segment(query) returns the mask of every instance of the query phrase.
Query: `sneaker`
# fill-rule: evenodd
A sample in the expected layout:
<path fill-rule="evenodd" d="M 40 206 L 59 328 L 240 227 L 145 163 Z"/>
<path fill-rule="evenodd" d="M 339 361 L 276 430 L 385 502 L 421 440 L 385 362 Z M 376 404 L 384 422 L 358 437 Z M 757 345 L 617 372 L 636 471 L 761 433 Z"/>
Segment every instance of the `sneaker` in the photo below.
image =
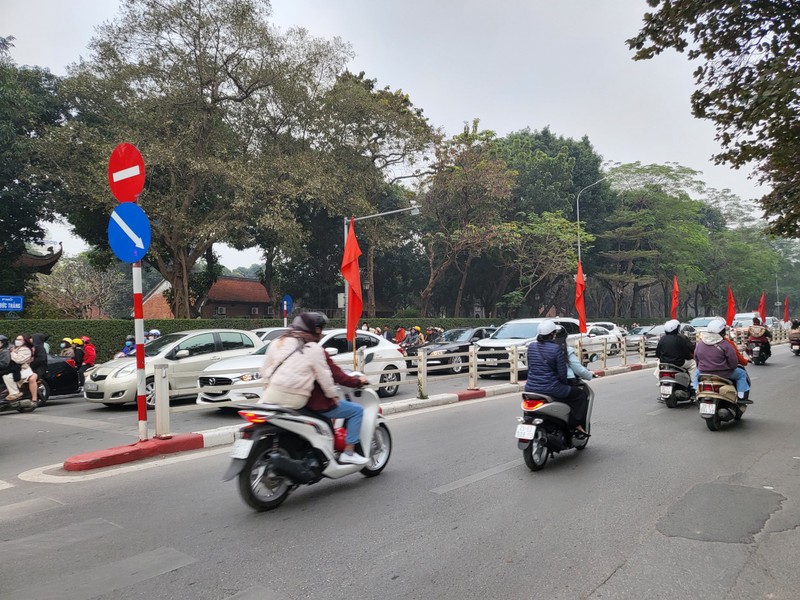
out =
<path fill-rule="evenodd" d="M 737 399 L 737 403 L 743 405 L 752 405 L 753 401 L 748 398 L 739 398 L 741 399 Z"/>
<path fill-rule="evenodd" d="M 364 457 L 357 453 L 347 454 L 343 452 L 340 456 L 338 460 L 339 464 L 348 464 L 365 465 L 369 463 L 371 459 Z"/>

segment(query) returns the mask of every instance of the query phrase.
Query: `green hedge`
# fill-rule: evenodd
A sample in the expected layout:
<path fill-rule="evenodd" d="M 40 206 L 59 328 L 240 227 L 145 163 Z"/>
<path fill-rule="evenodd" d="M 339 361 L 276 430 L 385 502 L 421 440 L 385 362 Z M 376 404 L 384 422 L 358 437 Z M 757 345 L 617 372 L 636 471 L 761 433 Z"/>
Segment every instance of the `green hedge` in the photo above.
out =
<path fill-rule="evenodd" d="M 63 320 L 41 319 L 0 319 L 0 332 L 11 339 L 20 333 L 48 333 L 51 352 L 56 353 L 61 339 L 65 337 L 75 338 L 86 335 L 90 337 L 97 348 L 98 362 L 103 362 L 112 358 L 123 347 L 126 336 L 134 334 L 134 320 Z M 157 329 L 163 334 L 187 330 L 211 328 L 229 328 L 250 330 L 261 327 L 283 326 L 283 319 L 250 319 L 217 318 L 184 320 L 169 319 L 145 321 L 146 330 Z M 424 329 L 429 326 L 448 328 L 497 324 L 503 322 L 490 319 L 467 319 L 412 318 L 408 319 L 381 319 L 371 322 L 369 326 L 382 328 L 386 325 L 393 329 L 400 324 L 406 327 L 418 325 Z M 344 319 L 331 319 L 331 327 L 344 327 Z"/>

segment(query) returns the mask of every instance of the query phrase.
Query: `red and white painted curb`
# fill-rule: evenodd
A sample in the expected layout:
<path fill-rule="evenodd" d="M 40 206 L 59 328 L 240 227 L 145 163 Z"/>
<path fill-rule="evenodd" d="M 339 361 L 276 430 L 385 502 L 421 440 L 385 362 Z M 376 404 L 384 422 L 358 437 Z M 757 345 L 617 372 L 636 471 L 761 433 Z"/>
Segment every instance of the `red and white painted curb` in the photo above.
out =
<path fill-rule="evenodd" d="M 234 425 L 208 430 L 184 434 L 177 434 L 164 439 L 151 439 L 132 444 L 79 454 L 64 461 L 63 468 L 67 471 L 82 471 L 117 465 L 162 455 L 232 444 L 242 425 Z M 381 403 L 382 413 L 388 415 L 414 410 L 501 395 L 522 392 L 525 382 L 515 384 L 508 383 L 472 390 L 464 390 L 452 393 L 436 394 L 424 399 L 414 399 Z M 656 362 L 634 364 L 595 371 L 597 376 L 602 377 L 656 367 Z"/>

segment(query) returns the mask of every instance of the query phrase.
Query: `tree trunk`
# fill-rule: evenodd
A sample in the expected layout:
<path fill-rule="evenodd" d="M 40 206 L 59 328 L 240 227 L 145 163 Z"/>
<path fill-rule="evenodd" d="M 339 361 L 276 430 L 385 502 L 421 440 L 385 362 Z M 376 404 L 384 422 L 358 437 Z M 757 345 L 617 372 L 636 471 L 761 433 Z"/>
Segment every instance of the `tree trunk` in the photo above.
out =
<path fill-rule="evenodd" d="M 375 297 L 374 274 L 375 245 L 370 243 L 367 248 L 367 262 L 366 266 L 367 270 L 367 296 L 366 311 L 368 319 L 375 319 L 376 315 L 376 304 Z"/>
<path fill-rule="evenodd" d="M 466 282 L 473 257 L 470 253 L 468 256 L 463 269 L 458 268 L 462 275 L 454 307 L 454 317 L 458 319 L 461 315 L 461 305 Z"/>

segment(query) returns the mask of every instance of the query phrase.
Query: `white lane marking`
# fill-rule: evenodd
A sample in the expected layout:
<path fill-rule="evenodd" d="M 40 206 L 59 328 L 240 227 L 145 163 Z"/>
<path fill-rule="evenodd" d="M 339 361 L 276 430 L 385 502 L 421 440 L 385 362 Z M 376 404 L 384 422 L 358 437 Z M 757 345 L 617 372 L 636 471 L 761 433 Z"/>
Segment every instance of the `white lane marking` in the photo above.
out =
<path fill-rule="evenodd" d="M 43 553 L 59 549 L 73 544 L 87 541 L 122 529 L 122 527 L 101 518 L 96 518 L 73 524 L 61 528 L 30 536 L 0 543 L 0 555 L 27 558 Z"/>
<path fill-rule="evenodd" d="M 14 415 L 10 418 L 66 425 L 78 428 L 87 429 L 138 437 L 138 432 L 136 428 L 132 427 L 125 427 L 117 424 L 79 418 L 60 416 L 49 416 L 44 414 L 37 413 L 33 414 L 22 414 Z"/>
<path fill-rule="evenodd" d="M 0 600 L 21 600 L 30 599 L 86 600 L 111 593 L 116 590 L 143 582 L 194 563 L 196 559 L 172 548 L 162 547 L 121 560 L 96 566 L 83 570 L 77 570 L 56 580 L 38 584 L 0 595 Z"/>
<path fill-rule="evenodd" d="M 53 499 L 41 497 L 42 498 L 35 498 L 12 504 L 0 507 L 0 522 L 13 520 L 22 517 L 49 510 L 63 506 L 63 503 Z"/>
<path fill-rule="evenodd" d="M 431 492 L 437 494 L 443 494 L 468 485 L 519 466 L 523 464 L 523 459 L 517 459 L 494 467 L 464 478 L 458 480 L 449 484 L 435 488 Z"/>
<path fill-rule="evenodd" d="M 134 177 L 139 175 L 141 171 L 139 165 L 134 165 L 134 166 L 112 173 L 112 182 L 117 182 L 129 178 Z"/>
<path fill-rule="evenodd" d="M 227 600 L 277 600 L 279 596 L 260 586 L 255 586 L 242 591 L 228 598 Z"/>
<path fill-rule="evenodd" d="M 784 369 L 793 368 L 797 365 L 787 365 L 780 368 Z"/>
<path fill-rule="evenodd" d="M 8 489 L 14 487 L 14 484 L 1 480 L 0 481 L 0 490 Z"/>
<path fill-rule="evenodd" d="M 60 469 L 64 463 L 57 463 L 25 471 L 17 476 L 20 480 L 37 483 L 74 483 L 103 478 L 165 466 L 205 457 L 226 453 L 230 451 L 228 445 L 207 450 L 200 450 L 174 456 L 160 457 L 139 463 L 94 470 L 90 472 L 60 475 L 53 475 L 44 472 Z M 66 473 L 63 469 L 60 473 Z"/>
<path fill-rule="evenodd" d="M 649 416 L 657 415 L 667 411 L 670 409 L 664 408 L 659 408 L 659 409 L 646 413 Z"/>
<path fill-rule="evenodd" d="M 139 237 L 122 218 L 119 214 L 114 211 L 110 214 L 112 218 L 122 230 L 131 240 L 137 248 L 143 249 L 144 247 L 142 238 Z"/>

